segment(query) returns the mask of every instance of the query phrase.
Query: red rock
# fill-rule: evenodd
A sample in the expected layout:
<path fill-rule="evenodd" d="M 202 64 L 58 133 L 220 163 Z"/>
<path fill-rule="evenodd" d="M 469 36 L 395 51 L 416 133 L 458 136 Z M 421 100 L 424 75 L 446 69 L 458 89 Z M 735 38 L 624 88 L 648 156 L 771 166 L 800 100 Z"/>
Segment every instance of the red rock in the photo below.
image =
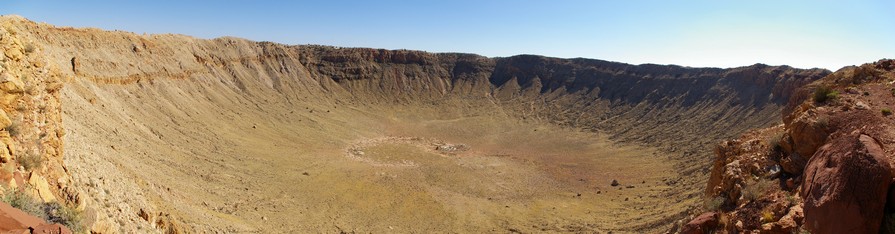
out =
<path fill-rule="evenodd" d="M 60 224 L 54 224 L 42 224 L 37 226 L 33 228 L 32 234 L 72 234 L 72 232 L 66 227 Z"/>
<path fill-rule="evenodd" d="M 718 227 L 719 221 L 719 217 L 718 213 L 712 212 L 707 212 L 698 216 L 683 226 L 681 230 L 681 234 L 697 234 L 710 233 Z"/>
<path fill-rule="evenodd" d="M 37 226 L 45 222 L 39 218 L 30 215 L 5 203 L 0 202 L 0 233 L 19 233 L 24 230 L 26 234 L 29 227 Z"/>
<path fill-rule="evenodd" d="M 797 153 L 794 152 L 785 156 L 780 159 L 780 164 L 783 170 L 788 173 L 792 175 L 800 175 L 803 171 L 803 170 L 807 163 L 807 159 L 801 156 Z"/>
<path fill-rule="evenodd" d="M 18 233 L 51 234 L 71 234 L 72 232 L 66 227 L 59 224 L 48 224 L 39 218 L 26 213 L 23 211 L 15 208 L 6 203 L 0 202 L 0 233 Z"/>
<path fill-rule="evenodd" d="M 63 226 L 62 225 L 62 224 L 55 223 L 53 224 L 43 224 L 39 225 L 36 227 L 34 227 L 34 231 L 31 231 L 32 234 L 72 234 L 72 233 L 67 227 Z"/>
<path fill-rule="evenodd" d="M 24 191 L 24 187 L 25 183 L 24 177 L 22 175 L 19 171 L 17 171 L 13 173 L 13 179 L 15 180 L 16 184 L 19 189 L 19 191 Z"/>
<path fill-rule="evenodd" d="M 861 134 L 853 133 L 849 136 L 843 136 L 824 146 L 813 156 L 805 170 L 805 181 L 802 188 L 801 195 L 804 200 L 804 227 L 812 233 L 818 234 L 833 233 L 878 233 L 882 219 L 887 198 L 887 192 L 893 176 L 893 169 L 878 142 L 871 137 Z"/>

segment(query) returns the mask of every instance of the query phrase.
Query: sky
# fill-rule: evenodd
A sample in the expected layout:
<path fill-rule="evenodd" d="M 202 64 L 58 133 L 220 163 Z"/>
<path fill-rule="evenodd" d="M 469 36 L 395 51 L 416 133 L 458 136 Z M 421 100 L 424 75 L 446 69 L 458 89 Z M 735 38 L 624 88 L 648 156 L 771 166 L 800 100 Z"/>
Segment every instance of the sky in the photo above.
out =
<path fill-rule="evenodd" d="M 394 0 L 364 1 L 329 0 L 323 1 L 183 1 L 107 1 L 85 0 L 74 1 L 0 0 L 0 14 L 18 14 L 31 20 L 60 26 L 89 27 L 145 33 L 177 33 L 203 38 L 233 36 L 259 41 L 270 41 L 287 44 L 316 44 L 340 46 L 473 53 L 491 57 L 503 57 L 521 54 L 534 54 L 565 58 L 581 57 L 631 63 L 673 64 L 696 67 L 737 67 L 758 63 L 836 70 L 844 66 L 861 64 L 895 56 L 895 1 L 765 0 L 729 1 L 551 0 L 547 1 L 515 0 L 400 1 Z"/>

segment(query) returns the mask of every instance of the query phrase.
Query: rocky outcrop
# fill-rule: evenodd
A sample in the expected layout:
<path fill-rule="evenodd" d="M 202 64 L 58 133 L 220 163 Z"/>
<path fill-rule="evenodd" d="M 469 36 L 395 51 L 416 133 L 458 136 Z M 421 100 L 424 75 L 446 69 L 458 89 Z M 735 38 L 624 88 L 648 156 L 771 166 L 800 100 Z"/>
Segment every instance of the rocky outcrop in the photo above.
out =
<path fill-rule="evenodd" d="M 719 215 L 714 212 L 708 212 L 698 216 L 694 219 L 683 226 L 680 233 L 683 234 L 700 234 L 711 233 L 718 226 L 719 222 Z"/>
<path fill-rule="evenodd" d="M 812 233 L 878 233 L 887 199 L 887 194 L 894 175 L 891 163 L 878 142 L 870 136 L 856 133 L 841 137 L 830 143 L 825 145 L 812 157 L 805 172 L 805 180 L 801 194 L 804 200 L 804 207 L 806 227 Z"/>
<path fill-rule="evenodd" d="M 804 155 L 805 156 L 813 155 L 819 147 L 825 143 L 829 134 L 829 117 L 823 116 L 818 116 L 815 111 L 807 111 L 798 117 L 790 124 L 788 133 L 784 135 L 784 139 L 781 143 L 782 149 L 786 152 L 791 152 L 795 157 L 800 158 Z M 794 173 L 800 173 L 802 168 L 798 168 L 798 165 L 794 165 L 794 167 L 787 171 Z M 796 159 L 791 161 L 798 161 Z"/>
<path fill-rule="evenodd" d="M 726 141 L 719 146 L 707 190 L 707 197 L 728 199 L 719 211 L 732 218 L 731 223 L 743 222 L 735 228 L 740 231 L 758 229 L 770 233 L 787 233 L 795 227 L 817 233 L 877 233 L 883 221 L 895 216 L 887 209 L 895 200 L 887 199 L 895 174 L 892 163 L 895 134 L 890 130 L 895 126 L 895 122 L 885 111 L 893 109 L 893 89 L 890 84 L 895 78 L 895 60 L 881 60 L 874 63 L 844 68 L 797 91 L 784 111 L 783 119 L 784 125 L 766 129 L 751 131 L 734 141 Z M 770 217 L 759 226 L 750 225 L 749 213 Z M 781 196 L 790 201 L 788 206 L 780 206 L 778 202 L 763 202 L 780 200 Z M 773 184 L 770 188 L 761 185 L 762 181 Z M 777 219 L 778 215 L 789 209 L 788 214 Z M 746 182 L 750 179 L 759 182 Z"/>
<path fill-rule="evenodd" d="M 63 132 L 58 90 L 61 82 L 58 66 L 49 63 L 42 46 L 29 37 L 31 32 L 25 31 L 17 24 L 25 19 L 4 15 L 0 20 L 0 76 L 0 168 L 0 184 L 8 185 L 10 189 L 22 189 L 23 193 L 36 200 L 56 204 L 77 205 L 69 201 L 58 199 L 59 191 L 68 186 L 58 182 L 68 180 L 69 176 L 63 165 L 62 156 L 62 139 Z M 59 227 L 36 228 L 34 233 L 58 233 Z"/>
<path fill-rule="evenodd" d="M 748 180 L 753 180 L 753 176 L 769 177 L 773 174 L 770 169 L 773 165 L 765 154 L 772 148 L 766 140 L 755 139 L 759 136 L 770 135 L 782 131 L 782 126 L 777 126 L 772 128 L 749 132 L 739 139 L 724 141 L 715 147 L 716 156 L 712 168 L 706 189 L 706 196 L 714 198 L 723 198 L 726 204 L 737 204 L 743 194 L 743 190 L 747 185 Z"/>

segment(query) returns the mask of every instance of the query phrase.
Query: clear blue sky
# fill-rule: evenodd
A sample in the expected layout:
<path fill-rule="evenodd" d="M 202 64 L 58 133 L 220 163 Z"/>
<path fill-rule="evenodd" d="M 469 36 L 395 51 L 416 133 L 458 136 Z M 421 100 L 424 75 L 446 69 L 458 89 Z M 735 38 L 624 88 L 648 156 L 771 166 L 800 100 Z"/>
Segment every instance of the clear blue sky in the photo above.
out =
<path fill-rule="evenodd" d="M 231 36 L 290 44 L 320 44 L 341 46 L 423 50 L 434 52 L 466 52 L 492 56 L 509 56 L 519 54 L 536 54 L 558 57 L 584 57 L 632 63 L 676 64 L 690 66 L 734 67 L 759 63 L 837 69 L 841 67 L 895 57 L 895 1 L 761 0 L 737 1 L 636 1 L 630 0 L 535 1 L 517 0 L 399 1 L 219 1 L 100 1 L 90 0 L 68 1 L 1 0 L 0 14 L 18 14 L 33 20 L 62 26 L 91 27 L 146 33 L 178 33 L 204 38 Z"/>

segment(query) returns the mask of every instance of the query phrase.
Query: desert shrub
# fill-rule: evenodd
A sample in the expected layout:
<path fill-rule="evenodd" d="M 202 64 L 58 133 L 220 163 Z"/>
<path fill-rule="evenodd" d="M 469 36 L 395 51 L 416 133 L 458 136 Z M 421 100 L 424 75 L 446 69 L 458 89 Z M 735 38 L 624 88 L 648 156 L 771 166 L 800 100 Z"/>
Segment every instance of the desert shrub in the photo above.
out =
<path fill-rule="evenodd" d="M 814 101 L 818 103 L 824 103 L 828 101 L 834 100 L 838 98 L 839 92 L 838 92 L 827 86 L 822 86 L 815 89 L 814 96 Z"/>
<path fill-rule="evenodd" d="M 4 129 L 5 130 L 11 135 L 9 136 L 15 137 L 19 135 L 20 133 L 20 127 L 18 122 L 14 120 L 11 124 Z"/>
<path fill-rule="evenodd" d="M 747 184 L 747 185 L 743 190 L 743 194 L 742 196 L 746 199 L 751 201 L 760 198 L 764 194 L 771 190 L 773 185 L 771 181 L 767 180 L 757 179 L 757 180 Z"/>
<path fill-rule="evenodd" d="M 80 233 L 84 230 L 83 213 L 74 208 L 54 202 L 52 203 L 48 203 L 43 207 L 46 218 L 48 222 L 58 223 L 70 228 L 74 233 Z"/>
<path fill-rule="evenodd" d="M 25 170 L 30 171 L 30 170 L 39 168 L 42 164 L 43 163 L 43 159 L 38 155 L 30 152 L 28 152 L 23 155 L 21 155 L 17 156 L 17 160 L 18 162 Z"/>
<path fill-rule="evenodd" d="M 792 206 L 796 205 L 799 201 L 797 196 L 795 195 L 788 195 L 786 198 L 787 201 L 790 206 Z"/>
<path fill-rule="evenodd" d="M 26 53 L 30 53 L 34 52 L 35 48 L 36 47 L 32 44 L 29 44 L 24 47 L 24 52 Z"/>
<path fill-rule="evenodd" d="M 774 152 L 778 152 L 782 150 L 781 142 L 783 138 L 784 134 L 784 132 L 780 132 L 780 133 L 775 134 L 768 139 L 768 144 L 770 147 L 772 153 Z"/>
<path fill-rule="evenodd" d="M 75 233 L 82 233 L 85 229 L 83 214 L 75 208 L 63 205 L 56 202 L 44 203 L 38 199 L 18 190 L 7 190 L 0 199 L 4 202 L 15 208 L 19 209 L 31 215 L 48 221 L 52 223 L 59 223 L 69 228 Z"/>
<path fill-rule="evenodd" d="M 830 121 L 830 117 L 826 115 L 822 115 L 822 116 L 817 117 L 816 123 L 823 128 L 825 128 L 829 127 Z"/>
<path fill-rule="evenodd" d="M 774 213 L 769 209 L 764 209 L 761 213 L 761 219 L 762 223 L 768 223 L 776 221 Z"/>
<path fill-rule="evenodd" d="M 19 209 L 27 213 L 43 219 L 47 218 L 43 210 L 43 203 L 36 199 L 24 193 L 17 190 L 11 190 L 4 193 L 2 197 L 3 202 L 4 202 L 15 208 Z"/>
<path fill-rule="evenodd" d="M 724 197 L 715 197 L 709 199 L 705 201 L 704 206 L 705 204 L 705 209 L 711 211 L 716 211 L 721 209 L 721 208 L 724 204 L 726 200 Z"/>
<path fill-rule="evenodd" d="M 881 113 L 885 116 L 893 115 L 892 114 L 892 110 L 888 108 L 883 108 L 881 111 Z"/>

